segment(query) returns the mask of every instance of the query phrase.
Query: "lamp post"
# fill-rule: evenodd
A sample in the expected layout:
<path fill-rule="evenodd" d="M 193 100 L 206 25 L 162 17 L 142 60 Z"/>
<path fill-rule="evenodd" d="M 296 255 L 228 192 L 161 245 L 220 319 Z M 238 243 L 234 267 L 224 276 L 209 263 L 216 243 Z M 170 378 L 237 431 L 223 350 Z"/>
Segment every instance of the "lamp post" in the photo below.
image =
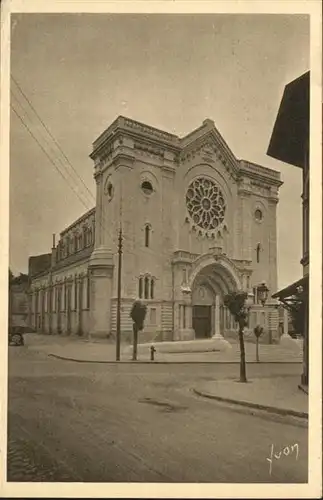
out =
<path fill-rule="evenodd" d="M 268 297 L 269 289 L 264 281 L 257 286 L 257 297 L 258 299 L 261 303 L 263 307 L 264 307 Z M 269 336 L 269 343 L 272 344 L 272 333 L 269 325 L 268 324 Z M 264 317 L 264 324 L 266 324 L 266 321 Z"/>

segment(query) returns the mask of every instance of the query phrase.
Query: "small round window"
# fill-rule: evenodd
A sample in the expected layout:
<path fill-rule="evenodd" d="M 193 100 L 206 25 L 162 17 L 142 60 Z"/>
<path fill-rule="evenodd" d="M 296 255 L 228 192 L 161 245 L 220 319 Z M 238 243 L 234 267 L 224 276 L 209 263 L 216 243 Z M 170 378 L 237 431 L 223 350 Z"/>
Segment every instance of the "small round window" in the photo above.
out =
<path fill-rule="evenodd" d="M 255 219 L 260 222 L 261 220 L 262 222 L 263 216 L 262 211 L 259 209 L 258 208 L 255 212 Z"/>
<path fill-rule="evenodd" d="M 109 200 L 111 200 L 113 196 L 114 192 L 114 188 L 112 183 L 111 182 L 109 178 L 108 178 L 105 183 L 104 189 L 104 193 L 108 196 Z"/>
<path fill-rule="evenodd" d="M 143 192 L 147 195 L 151 195 L 153 191 L 153 188 L 151 182 L 147 181 L 143 181 L 141 185 L 141 188 Z"/>

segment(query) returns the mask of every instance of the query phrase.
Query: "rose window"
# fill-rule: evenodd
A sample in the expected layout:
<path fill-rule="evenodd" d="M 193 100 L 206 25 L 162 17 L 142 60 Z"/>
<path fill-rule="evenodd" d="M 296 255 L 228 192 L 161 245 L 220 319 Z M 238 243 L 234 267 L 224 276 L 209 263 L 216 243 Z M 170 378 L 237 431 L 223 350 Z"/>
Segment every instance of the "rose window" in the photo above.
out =
<path fill-rule="evenodd" d="M 220 189 L 213 180 L 203 177 L 199 177 L 191 182 L 188 188 L 186 196 L 186 202 L 188 211 L 191 218 L 195 224 L 205 230 L 213 230 L 220 226 L 224 220 L 225 212 L 226 207 L 224 197 Z"/>

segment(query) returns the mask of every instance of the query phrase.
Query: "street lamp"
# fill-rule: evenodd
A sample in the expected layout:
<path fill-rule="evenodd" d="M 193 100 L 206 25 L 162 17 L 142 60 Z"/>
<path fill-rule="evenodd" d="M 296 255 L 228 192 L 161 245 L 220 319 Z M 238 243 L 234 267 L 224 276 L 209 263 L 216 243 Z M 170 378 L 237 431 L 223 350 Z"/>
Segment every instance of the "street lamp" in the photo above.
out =
<path fill-rule="evenodd" d="M 259 299 L 262 305 L 263 307 L 267 301 L 269 290 L 265 282 L 263 282 L 257 286 L 257 293 L 258 301 Z"/>

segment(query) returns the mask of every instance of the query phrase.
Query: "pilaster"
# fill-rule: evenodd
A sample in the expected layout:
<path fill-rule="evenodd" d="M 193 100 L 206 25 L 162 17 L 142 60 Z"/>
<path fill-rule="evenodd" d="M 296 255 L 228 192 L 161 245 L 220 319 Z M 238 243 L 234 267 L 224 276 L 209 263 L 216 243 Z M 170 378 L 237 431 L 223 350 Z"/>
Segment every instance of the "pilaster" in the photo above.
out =
<path fill-rule="evenodd" d="M 107 338 L 111 330 L 111 303 L 114 265 L 112 252 L 108 249 L 103 247 L 95 249 L 91 256 L 89 263 L 90 289 L 90 319 L 89 338 Z"/>
<path fill-rule="evenodd" d="M 195 338 L 195 334 L 194 330 L 192 326 L 192 301 L 191 294 L 189 289 L 182 291 L 182 299 L 175 304 L 179 311 L 177 328 L 175 328 L 175 340 L 192 340 Z"/>
<path fill-rule="evenodd" d="M 277 290 L 277 227 L 276 214 L 277 200 L 272 198 L 268 200 L 269 224 L 268 230 L 269 234 L 269 288 L 272 293 Z"/>
<path fill-rule="evenodd" d="M 103 221 L 102 213 L 103 207 L 103 187 L 102 182 L 103 184 L 103 179 L 102 172 L 100 171 L 95 175 L 96 187 L 96 209 L 95 220 L 96 218 L 95 225 L 95 246 L 100 247 L 102 243 Z"/>

